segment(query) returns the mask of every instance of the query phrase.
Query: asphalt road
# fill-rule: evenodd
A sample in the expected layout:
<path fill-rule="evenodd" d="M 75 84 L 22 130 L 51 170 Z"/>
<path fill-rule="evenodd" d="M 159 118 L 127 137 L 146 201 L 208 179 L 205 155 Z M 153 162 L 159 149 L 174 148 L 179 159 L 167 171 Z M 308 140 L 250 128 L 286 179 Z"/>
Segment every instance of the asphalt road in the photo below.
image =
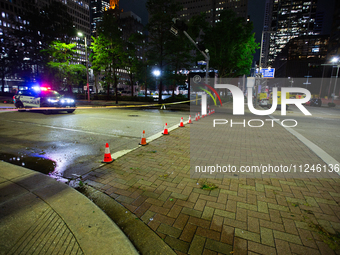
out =
<path fill-rule="evenodd" d="M 104 156 L 105 143 L 109 143 L 111 154 L 117 152 L 135 148 L 140 142 L 142 131 L 146 130 L 146 138 L 163 131 L 166 121 L 169 126 L 178 125 L 181 117 L 188 118 L 188 112 L 153 109 L 98 109 L 78 109 L 72 114 L 63 113 L 46 115 L 42 113 L 33 111 L 21 112 L 0 112 L 0 155 L 9 154 L 15 160 L 19 158 L 20 162 L 29 157 L 48 159 L 55 162 L 55 175 L 70 178 L 73 174 L 82 175 L 100 166 Z M 290 106 L 286 116 L 282 116 L 279 110 L 271 115 L 278 119 L 295 119 L 299 124 L 293 129 L 317 145 L 336 160 L 340 161 L 340 152 L 338 148 L 340 140 L 340 108 L 316 107 L 305 107 L 311 112 L 312 116 L 305 116 L 296 106 Z"/>
<path fill-rule="evenodd" d="M 340 107 L 333 108 L 325 107 L 321 107 L 305 106 L 308 111 L 313 115 L 307 116 L 302 113 L 294 104 L 293 106 L 289 106 L 286 116 L 281 116 L 281 111 L 275 111 L 271 116 L 281 120 L 286 119 L 292 119 L 296 120 L 298 124 L 294 129 L 296 131 L 312 142 L 318 146 L 331 156 L 338 161 L 340 161 L 340 151 L 339 147 L 340 141 Z M 294 123 L 289 123 L 290 126 Z"/>
<path fill-rule="evenodd" d="M 49 159 L 56 162 L 55 174 L 64 177 L 70 178 L 73 174 L 82 175 L 101 165 L 104 156 L 105 144 L 109 143 L 110 150 L 111 154 L 120 151 L 135 148 L 141 140 L 142 131 L 145 130 L 146 138 L 164 130 L 165 123 L 168 123 L 168 127 L 179 124 L 181 116 L 187 121 L 189 112 L 152 109 L 94 109 L 78 109 L 72 114 L 62 113 L 46 115 L 42 113 L 34 111 L 20 112 L 1 112 L 0 117 L 0 154 L 8 153 L 14 156 L 21 158 L 33 157 Z"/>

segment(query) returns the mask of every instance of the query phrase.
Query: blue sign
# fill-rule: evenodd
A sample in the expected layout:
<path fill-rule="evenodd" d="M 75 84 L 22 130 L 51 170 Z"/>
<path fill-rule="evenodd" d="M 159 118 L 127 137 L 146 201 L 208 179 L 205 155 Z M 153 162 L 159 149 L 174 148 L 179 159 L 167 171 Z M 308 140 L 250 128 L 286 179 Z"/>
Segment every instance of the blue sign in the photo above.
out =
<path fill-rule="evenodd" d="M 263 68 L 261 69 L 262 77 L 265 78 L 274 78 L 275 68 Z M 257 73 L 260 71 L 256 70 L 256 74 Z"/>

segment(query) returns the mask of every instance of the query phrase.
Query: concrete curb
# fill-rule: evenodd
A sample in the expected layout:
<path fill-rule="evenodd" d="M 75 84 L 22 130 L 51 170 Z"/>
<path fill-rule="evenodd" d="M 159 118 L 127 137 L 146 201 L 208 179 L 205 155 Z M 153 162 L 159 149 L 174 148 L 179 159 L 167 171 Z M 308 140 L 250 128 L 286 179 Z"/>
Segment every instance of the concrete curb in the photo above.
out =
<path fill-rule="evenodd" d="M 33 235 L 29 234 L 30 229 L 35 229 L 39 221 L 44 215 L 45 210 L 51 211 L 56 219 L 61 222 L 65 222 L 65 229 L 69 232 L 73 239 L 73 243 L 77 243 L 84 254 L 138 254 L 138 252 L 129 240 L 114 222 L 97 206 L 86 197 L 76 190 L 45 175 L 25 168 L 0 161 L 0 187 L 1 191 L 0 200 L 1 211 L 0 215 L 1 221 L 0 226 L 0 247 L 6 248 L 5 253 L 11 250 L 25 249 L 27 240 L 20 237 L 26 236 L 33 237 Z M 56 236 L 54 229 L 53 221 L 46 220 L 43 227 L 38 230 L 38 234 L 34 235 L 39 237 L 36 241 L 32 240 L 32 246 L 43 250 L 48 250 L 48 246 L 36 246 L 40 243 L 44 243 L 44 239 L 55 240 Z M 29 199 L 33 200 L 34 204 L 26 205 Z M 31 206 L 45 209 L 33 210 Z M 70 248 L 65 248 L 73 250 L 73 246 Z"/>
<path fill-rule="evenodd" d="M 167 254 L 176 254 L 158 235 L 143 222 L 139 220 L 139 218 L 109 196 L 101 192 L 90 186 L 85 187 L 81 188 L 81 192 L 94 202 L 101 209 L 124 231 L 125 235 L 129 237 L 131 241 L 135 246 L 141 254 L 158 254 L 162 255 Z"/>

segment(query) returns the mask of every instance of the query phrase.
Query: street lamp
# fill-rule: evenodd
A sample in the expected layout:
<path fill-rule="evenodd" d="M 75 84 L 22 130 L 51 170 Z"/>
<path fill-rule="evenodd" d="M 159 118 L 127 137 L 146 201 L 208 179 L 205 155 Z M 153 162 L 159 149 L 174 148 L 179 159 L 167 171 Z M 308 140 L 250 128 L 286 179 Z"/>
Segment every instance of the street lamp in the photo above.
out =
<path fill-rule="evenodd" d="M 332 103 L 334 102 L 335 93 L 336 89 L 338 74 L 339 74 L 340 61 L 338 57 L 334 57 L 332 60 L 333 63 L 336 63 L 337 67 L 337 71 L 336 75 L 334 88 L 333 92 Z"/>
<path fill-rule="evenodd" d="M 160 77 L 160 71 L 158 70 L 154 70 L 153 72 L 154 76 L 158 77 L 159 75 Z"/>
<path fill-rule="evenodd" d="M 85 51 L 85 62 L 86 66 L 87 82 L 87 86 L 88 98 L 88 102 L 90 102 L 90 97 L 89 82 L 88 66 L 87 55 L 87 44 L 86 35 L 83 35 L 83 33 L 79 32 L 78 31 L 78 36 L 82 37 L 84 36 L 85 42 L 84 41 Z"/>
<path fill-rule="evenodd" d="M 153 71 L 153 75 L 155 76 L 156 88 L 157 90 L 157 79 L 161 74 L 160 70 L 156 69 Z M 159 93 L 160 95 L 160 92 Z"/>

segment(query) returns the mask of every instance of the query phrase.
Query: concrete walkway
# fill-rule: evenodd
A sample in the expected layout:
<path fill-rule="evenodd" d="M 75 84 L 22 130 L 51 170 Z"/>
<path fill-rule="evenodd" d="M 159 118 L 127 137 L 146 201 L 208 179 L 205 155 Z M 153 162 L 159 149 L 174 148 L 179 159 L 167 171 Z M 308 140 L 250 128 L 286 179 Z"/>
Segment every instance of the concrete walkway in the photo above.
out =
<path fill-rule="evenodd" d="M 139 254 L 129 240 L 110 218 L 90 200 L 72 188 L 40 173 L 0 161 L 0 254 L 123 254 Z"/>

